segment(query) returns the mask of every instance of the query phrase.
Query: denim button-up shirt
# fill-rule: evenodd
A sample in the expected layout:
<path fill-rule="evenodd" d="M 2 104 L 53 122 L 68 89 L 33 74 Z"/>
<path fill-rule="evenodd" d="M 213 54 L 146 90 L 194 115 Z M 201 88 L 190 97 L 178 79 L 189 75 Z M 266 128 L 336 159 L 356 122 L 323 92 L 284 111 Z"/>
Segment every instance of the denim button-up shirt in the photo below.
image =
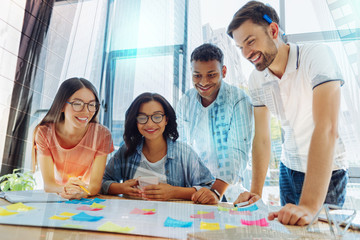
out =
<path fill-rule="evenodd" d="M 171 139 L 167 139 L 167 158 L 165 164 L 165 172 L 167 183 L 173 186 L 188 187 L 194 187 L 197 189 L 204 187 L 210 188 L 215 180 L 208 168 L 206 168 L 194 150 L 188 145 L 184 143 L 176 141 L 174 143 Z M 109 187 L 113 183 L 117 183 L 131 179 L 132 180 L 141 160 L 141 154 L 143 146 L 143 142 L 138 145 L 136 151 L 131 155 L 126 158 L 124 155 L 127 148 L 124 143 L 121 147 L 109 161 L 106 167 L 102 184 L 102 193 L 107 195 Z"/>
<path fill-rule="evenodd" d="M 223 81 L 216 99 L 212 104 L 205 108 L 201 105 L 201 98 L 195 88 L 188 90 L 180 100 L 177 106 L 176 112 L 178 125 L 179 136 L 179 140 L 188 143 L 196 151 L 215 177 L 220 179 L 230 184 L 234 184 L 238 182 L 244 171 L 248 162 L 253 130 L 253 108 L 249 97 L 242 90 Z"/>

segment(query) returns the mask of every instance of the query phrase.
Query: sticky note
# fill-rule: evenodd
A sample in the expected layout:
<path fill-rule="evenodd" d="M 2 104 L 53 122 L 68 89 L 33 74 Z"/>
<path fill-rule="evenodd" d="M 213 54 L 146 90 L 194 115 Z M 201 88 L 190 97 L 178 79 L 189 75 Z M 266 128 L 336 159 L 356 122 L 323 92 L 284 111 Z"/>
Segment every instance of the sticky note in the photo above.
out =
<path fill-rule="evenodd" d="M 144 211 L 148 212 L 153 211 L 151 212 L 156 212 L 156 209 L 141 209 Z"/>
<path fill-rule="evenodd" d="M 72 216 L 76 215 L 76 213 L 64 212 L 59 215 L 61 216 Z"/>
<path fill-rule="evenodd" d="M 51 217 L 48 219 L 55 220 L 67 220 L 71 218 L 69 217 L 61 216 L 57 216 L 55 215 Z"/>
<path fill-rule="evenodd" d="M 103 210 L 103 208 L 94 208 L 87 206 L 82 206 L 75 209 L 78 209 L 76 210 L 91 211 L 96 211 Z"/>
<path fill-rule="evenodd" d="M 104 217 L 102 216 L 92 216 L 87 214 L 83 212 L 80 213 L 71 217 L 73 219 L 71 220 L 80 221 L 87 221 L 92 222 L 101 220 Z"/>
<path fill-rule="evenodd" d="M 7 216 L 11 215 L 18 214 L 17 212 L 13 212 L 7 211 L 7 210 L 0 207 L 0 216 Z"/>
<path fill-rule="evenodd" d="M 167 217 L 167 218 L 164 223 L 164 227 L 180 227 L 184 228 L 191 227 L 193 223 L 193 222 L 182 221 L 180 220 L 174 219 L 170 217 Z"/>
<path fill-rule="evenodd" d="M 218 207 L 219 212 L 220 211 L 229 212 L 231 210 L 236 210 L 237 212 L 237 208 L 230 208 L 219 206 Z"/>
<path fill-rule="evenodd" d="M 153 209 L 140 209 L 136 208 L 134 209 L 129 213 L 132 214 L 148 215 L 152 215 L 156 213 L 155 211 L 157 210 Z"/>
<path fill-rule="evenodd" d="M 220 227 L 219 223 L 211 223 L 201 222 L 200 225 L 200 229 L 203 230 L 219 230 L 220 228 Z"/>
<path fill-rule="evenodd" d="M 249 211 L 239 211 L 235 210 L 234 212 L 234 210 L 230 210 L 229 213 L 231 215 L 241 215 L 250 216 L 253 214 Z"/>
<path fill-rule="evenodd" d="M 213 219 L 215 218 L 214 213 L 215 212 L 208 212 L 210 213 L 202 214 L 194 214 L 189 217 L 194 218 L 209 219 Z"/>
<path fill-rule="evenodd" d="M 97 228 L 97 230 L 101 231 L 114 232 L 124 233 L 128 233 L 134 230 L 136 228 L 132 227 L 122 227 L 109 221 L 105 223 Z"/>
<path fill-rule="evenodd" d="M 105 205 L 99 204 L 95 202 L 89 207 L 92 208 L 99 208 L 97 209 L 101 208 L 100 209 L 107 207 Z"/>
<path fill-rule="evenodd" d="M 21 212 L 24 211 L 28 211 L 36 208 L 28 206 L 27 206 L 20 202 L 21 203 L 17 203 L 6 206 L 7 209 L 10 210 Z"/>
<path fill-rule="evenodd" d="M 225 224 L 225 228 L 228 229 L 232 228 L 236 228 L 237 226 L 232 225 L 228 224 Z"/>
<path fill-rule="evenodd" d="M 197 214 L 206 214 L 211 212 L 203 211 L 197 211 Z"/>
<path fill-rule="evenodd" d="M 250 212 L 258 210 L 258 208 L 256 204 L 254 204 L 254 205 L 246 207 L 239 207 L 238 206 L 237 211 L 250 211 Z"/>
<path fill-rule="evenodd" d="M 269 225 L 269 224 L 266 220 L 265 218 L 261 218 L 263 219 L 248 221 L 250 220 L 245 220 L 241 219 L 241 223 L 244 225 L 249 225 L 247 226 L 254 225 L 264 227 L 270 226 Z"/>
<path fill-rule="evenodd" d="M 104 199 L 96 198 L 92 199 L 86 198 L 81 198 L 80 200 L 78 199 L 74 199 L 67 201 L 66 202 L 66 203 L 71 204 L 81 204 L 90 205 L 94 203 L 99 203 L 107 201 Z"/>
<path fill-rule="evenodd" d="M 84 225 L 80 225 L 70 224 L 63 224 L 62 227 L 67 228 L 73 228 L 80 229 L 86 227 Z"/>
<path fill-rule="evenodd" d="M 95 199 L 92 199 L 93 202 L 98 203 L 104 202 L 107 200 L 105 199 L 93 198 Z"/>

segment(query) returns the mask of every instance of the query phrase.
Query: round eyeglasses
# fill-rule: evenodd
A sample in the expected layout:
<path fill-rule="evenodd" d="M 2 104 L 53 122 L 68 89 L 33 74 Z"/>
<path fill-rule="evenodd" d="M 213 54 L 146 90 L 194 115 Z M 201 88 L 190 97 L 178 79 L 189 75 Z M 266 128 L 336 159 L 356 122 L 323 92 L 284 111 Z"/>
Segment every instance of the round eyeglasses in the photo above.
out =
<path fill-rule="evenodd" d="M 72 102 L 70 102 L 66 101 L 66 103 L 70 104 L 75 112 L 79 112 L 83 110 L 86 104 L 89 112 L 93 112 L 97 111 L 99 107 L 99 103 L 95 102 L 97 101 L 92 101 L 88 103 L 84 103 L 84 102 L 80 100 L 76 100 Z"/>
<path fill-rule="evenodd" d="M 148 120 L 150 116 L 152 120 L 154 123 L 159 123 L 164 119 L 162 118 L 166 115 L 164 114 L 157 114 L 149 115 L 141 114 L 136 117 L 137 123 L 141 124 L 145 124 L 149 121 Z"/>

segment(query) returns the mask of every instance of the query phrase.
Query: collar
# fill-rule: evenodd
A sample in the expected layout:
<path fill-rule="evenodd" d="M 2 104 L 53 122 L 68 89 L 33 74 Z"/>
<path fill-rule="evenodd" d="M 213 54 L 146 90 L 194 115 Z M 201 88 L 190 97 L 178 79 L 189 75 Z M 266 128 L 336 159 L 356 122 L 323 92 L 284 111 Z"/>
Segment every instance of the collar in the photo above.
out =
<path fill-rule="evenodd" d="M 167 159 L 175 159 L 174 146 L 175 142 L 174 142 L 169 138 L 168 137 L 166 141 L 167 143 Z M 142 141 L 137 147 L 136 150 L 137 154 L 139 154 L 141 156 L 142 151 L 144 142 L 144 138 L 143 136 Z"/>
<path fill-rule="evenodd" d="M 288 42 L 289 48 L 290 46 L 288 59 L 284 75 L 295 71 L 298 69 L 299 65 L 299 46 L 295 44 L 291 43 L 289 43 Z M 267 67 L 265 70 L 265 75 L 266 77 L 272 75 L 273 75 L 269 69 Z"/>

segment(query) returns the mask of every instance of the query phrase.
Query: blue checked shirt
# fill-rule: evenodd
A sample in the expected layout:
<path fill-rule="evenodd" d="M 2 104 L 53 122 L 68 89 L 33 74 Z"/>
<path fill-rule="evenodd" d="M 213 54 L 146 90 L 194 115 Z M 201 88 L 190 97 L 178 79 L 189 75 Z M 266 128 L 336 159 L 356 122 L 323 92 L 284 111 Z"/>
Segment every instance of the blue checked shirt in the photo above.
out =
<path fill-rule="evenodd" d="M 177 141 L 174 142 L 167 138 L 167 158 L 165 164 L 165 172 L 167 183 L 173 186 L 188 187 L 194 187 L 197 189 L 204 187 L 210 188 L 215 180 L 208 168 L 206 168 L 194 150 L 187 144 Z M 124 143 L 107 164 L 103 178 L 102 187 L 102 193 L 107 195 L 109 187 L 113 183 L 117 183 L 131 179 L 132 180 L 141 160 L 141 154 L 143 146 L 142 142 L 137 148 L 134 154 L 125 159 L 124 154 L 127 148 Z"/>
<path fill-rule="evenodd" d="M 188 90 L 180 100 L 176 108 L 178 127 L 180 136 L 179 140 L 186 142 L 193 147 L 213 175 L 229 184 L 236 184 L 242 176 L 248 162 L 253 130 L 253 108 L 249 97 L 241 90 L 222 81 L 220 89 L 217 98 L 212 104 L 205 108 L 202 106 L 200 96 L 195 88 Z"/>

